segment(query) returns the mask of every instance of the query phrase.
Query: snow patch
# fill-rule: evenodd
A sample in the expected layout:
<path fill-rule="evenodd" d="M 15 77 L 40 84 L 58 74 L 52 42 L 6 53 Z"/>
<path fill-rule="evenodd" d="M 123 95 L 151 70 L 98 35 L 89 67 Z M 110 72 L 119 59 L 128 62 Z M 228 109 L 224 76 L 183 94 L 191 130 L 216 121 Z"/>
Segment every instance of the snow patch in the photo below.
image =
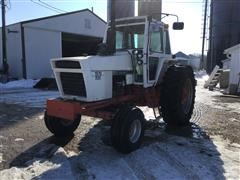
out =
<path fill-rule="evenodd" d="M 22 179 L 26 180 L 31 179 L 66 179 L 70 180 L 75 178 L 74 177 L 71 170 L 71 166 L 69 162 L 65 152 L 62 148 L 58 148 L 58 149 L 52 158 L 48 159 L 34 159 L 29 166 L 25 168 L 21 168 L 13 167 L 7 170 L 0 171 L 0 179 Z"/>
<path fill-rule="evenodd" d="M 4 162 L 3 161 L 3 155 L 4 154 L 0 153 L 0 163 Z"/>
<path fill-rule="evenodd" d="M 169 136 L 163 141 L 154 143 L 143 147 L 129 154 L 125 155 L 118 153 L 112 148 L 101 144 L 97 149 L 90 152 L 85 152 L 83 151 L 78 154 L 71 152 L 66 153 L 64 149 L 54 145 L 49 149 L 52 150 L 59 148 L 53 153 L 49 153 L 47 157 L 35 159 L 27 163 L 29 167 L 21 168 L 14 167 L 1 171 L 0 172 L 0 179 L 79 179 L 134 179 L 193 179 L 222 179 L 226 178 L 235 179 L 239 179 L 239 145 L 229 146 L 228 142 L 224 141 L 219 137 L 213 137 L 213 141 L 207 139 L 199 140 L 174 136 Z M 44 151 L 48 151 L 49 147 L 43 147 Z"/>
<path fill-rule="evenodd" d="M 46 104 L 47 99 L 49 99 L 59 97 L 59 95 L 58 91 L 48 91 L 30 88 L 27 88 L 23 89 L 14 89 L 0 90 L 0 102 L 4 102 L 4 103 L 21 105 L 27 107 L 33 107 L 44 108 Z"/>
<path fill-rule="evenodd" d="M 196 80 L 199 81 L 204 82 L 208 80 L 209 79 L 209 75 L 207 74 L 205 70 L 200 70 L 202 71 L 198 71 L 194 73 L 195 75 Z"/>
<path fill-rule="evenodd" d="M 21 88 L 31 88 L 40 80 L 36 80 L 28 79 L 26 80 L 24 79 L 21 80 L 11 81 L 5 84 L 0 83 L 0 89 L 4 89 L 2 90 L 6 89 Z"/>
<path fill-rule="evenodd" d="M 14 141 L 16 142 L 23 141 L 25 140 L 22 138 L 16 138 Z"/>

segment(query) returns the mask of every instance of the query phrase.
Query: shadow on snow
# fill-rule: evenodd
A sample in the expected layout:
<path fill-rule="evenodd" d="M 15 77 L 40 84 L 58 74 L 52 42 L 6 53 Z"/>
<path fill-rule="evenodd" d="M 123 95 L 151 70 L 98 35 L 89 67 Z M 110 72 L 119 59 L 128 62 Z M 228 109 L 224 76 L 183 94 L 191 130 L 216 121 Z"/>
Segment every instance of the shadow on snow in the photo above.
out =
<path fill-rule="evenodd" d="M 110 134 L 110 125 L 103 120 L 99 122 L 87 132 L 83 138 L 79 140 L 78 149 L 80 154 L 69 157 L 65 157 L 70 164 L 70 168 L 64 161 L 55 160 L 53 154 L 57 150 L 57 146 L 51 146 L 54 144 L 64 147 L 73 139 L 73 136 L 62 139 L 58 139 L 53 136 L 35 145 L 15 158 L 10 165 L 19 167 L 26 165 L 26 162 L 37 157 L 43 157 L 54 163 L 61 164 L 58 168 L 49 170 L 36 177 L 44 179 L 50 177 L 61 178 L 74 178 L 107 179 L 116 178 L 120 179 L 124 178 L 139 179 L 194 179 L 198 178 L 225 179 L 224 174 L 223 162 L 217 149 L 213 142 L 199 126 L 193 123 L 189 126 L 180 128 L 174 128 L 166 126 L 163 122 L 157 123 L 153 121 L 151 126 L 146 130 L 142 146 L 138 150 L 126 155 L 119 153 L 111 147 Z M 66 167 L 71 172 L 66 173 Z M 60 174 L 65 171 L 64 175 Z"/>

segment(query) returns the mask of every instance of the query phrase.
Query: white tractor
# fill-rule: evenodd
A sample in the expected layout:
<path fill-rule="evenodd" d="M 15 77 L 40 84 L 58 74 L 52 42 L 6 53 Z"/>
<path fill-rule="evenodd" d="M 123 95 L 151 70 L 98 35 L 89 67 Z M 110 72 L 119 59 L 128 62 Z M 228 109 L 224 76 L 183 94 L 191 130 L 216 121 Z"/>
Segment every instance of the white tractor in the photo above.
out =
<path fill-rule="evenodd" d="M 120 152 L 127 153 L 137 149 L 140 145 L 144 134 L 145 122 L 144 113 L 137 107 L 142 106 L 147 106 L 159 111 L 165 122 L 169 125 L 178 126 L 187 125 L 190 120 L 194 106 L 196 81 L 191 67 L 178 64 L 174 59 L 171 53 L 169 37 L 168 25 L 153 19 L 149 16 L 144 17 L 137 17 L 118 19 L 111 23 L 106 32 L 104 40 L 99 49 L 99 55 L 95 56 L 62 58 L 56 59 L 52 59 L 51 63 L 61 97 L 53 100 L 48 100 L 45 116 L 45 122 L 48 129 L 57 136 L 66 136 L 72 134 L 78 126 L 83 115 L 112 120 L 111 135 L 112 145 Z M 183 23 L 177 22 L 173 24 L 173 29 L 183 29 Z"/>

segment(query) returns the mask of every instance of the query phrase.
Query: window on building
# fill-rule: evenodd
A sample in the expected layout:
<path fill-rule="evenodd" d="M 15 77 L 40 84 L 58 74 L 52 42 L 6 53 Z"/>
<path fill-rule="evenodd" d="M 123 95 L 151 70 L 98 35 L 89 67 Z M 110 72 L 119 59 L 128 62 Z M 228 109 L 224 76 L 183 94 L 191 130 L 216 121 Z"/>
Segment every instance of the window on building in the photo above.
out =
<path fill-rule="evenodd" d="M 90 19 L 85 19 L 85 28 L 87 29 L 91 29 L 91 23 Z"/>

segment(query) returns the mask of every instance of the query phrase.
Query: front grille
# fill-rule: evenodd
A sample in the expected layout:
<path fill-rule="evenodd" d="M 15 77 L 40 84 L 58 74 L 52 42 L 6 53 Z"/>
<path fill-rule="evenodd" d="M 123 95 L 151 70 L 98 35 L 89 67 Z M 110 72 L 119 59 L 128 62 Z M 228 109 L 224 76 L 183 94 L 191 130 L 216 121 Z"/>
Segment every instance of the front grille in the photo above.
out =
<path fill-rule="evenodd" d="M 55 67 L 57 68 L 61 68 L 76 69 L 81 69 L 80 63 L 77 61 L 63 60 L 59 60 L 61 61 L 56 61 L 55 63 Z"/>
<path fill-rule="evenodd" d="M 69 95 L 79 96 L 86 97 L 86 89 L 84 81 L 83 74 L 81 73 L 71 73 L 61 72 L 60 75 L 60 77 L 64 94 Z"/>

